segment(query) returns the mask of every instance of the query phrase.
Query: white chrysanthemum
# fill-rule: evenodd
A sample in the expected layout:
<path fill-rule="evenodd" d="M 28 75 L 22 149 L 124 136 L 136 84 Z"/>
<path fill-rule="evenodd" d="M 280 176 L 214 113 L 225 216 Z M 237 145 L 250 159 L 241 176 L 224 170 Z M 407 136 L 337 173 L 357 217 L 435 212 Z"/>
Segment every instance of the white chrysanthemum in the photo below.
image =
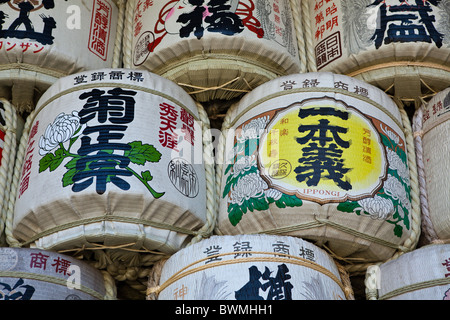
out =
<path fill-rule="evenodd" d="M 236 162 L 233 166 L 233 176 L 236 177 L 242 172 L 249 171 L 252 167 L 256 166 L 256 159 L 255 155 L 251 155 L 253 156 L 244 156 L 240 158 Z"/>
<path fill-rule="evenodd" d="M 41 156 L 46 154 L 55 148 L 61 143 L 63 143 L 81 134 L 82 130 L 80 130 L 81 126 L 80 121 L 80 117 L 78 116 L 78 112 L 74 111 L 73 110 L 72 115 L 63 113 L 59 114 L 55 119 L 52 124 L 48 125 L 44 135 L 40 137 L 39 144 L 40 149 L 39 152 Z M 77 130 L 79 130 L 76 134 Z"/>
<path fill-rule="evenodd" d="M 411 209 L 411 203 L 404 187 L 398 179 L 391 175 L 388 175 L 388 177 L 384 184 L 384 189 L 386 193 L 394 199 L 399 200 L 403 207 L 407 209 L 409 212 Z"/>
<path fill-rule="evenodd" d="M 370 214 L 372 218 L 385 220 L 394 214 L 395 209 L 392 201 L 388 199 L 382 197 L 378 195 L 375 195 L 374 198 L 366 198 L 358 201 L 358 204 L 362 207 L 364 211 Z"/>
<path fill-rule="evenodd" d="M 283 193 L 278 190 L 274 189 L 269 189 L 265 191 L 266 197 L 271 198 L 272 198 L 276 201 L 280 199 L 283 194 Z"/>
<path fill-rule="evenodd" d="M 397 171 L 397 172 L 404 182 L 409 185 L 410 183 L 409 171 L 407 167 L 403 161 L 401 159 L 396 152 L 387 147 L 386 148 L 386 152 L 389 165 L 390 168 Z"/>
<path fill-rule="evenodd" d="M 263 195 L 265 189 L 269 188 L 267 184 L 257 173 L 250 173 L 239 179 L 235 187 L 231 191 L 230 198 L 230 202 L 234 204 L 242 205 L 245 200 L 249 200 L 251 198 L 256 198 Z"/>
<path fill-rule="evenodd" d="M 244 125 L 242 129 L 241 134 L 237 139 L 241 143 L 248 139 L 255 139 L 260 137 L 264 131 L 268 122 L 269 122 L 269 118 L 270 117 L 266 116 L 265 117 L 261 117 L 256 119 L 251 120 L 248 124 Z"/>

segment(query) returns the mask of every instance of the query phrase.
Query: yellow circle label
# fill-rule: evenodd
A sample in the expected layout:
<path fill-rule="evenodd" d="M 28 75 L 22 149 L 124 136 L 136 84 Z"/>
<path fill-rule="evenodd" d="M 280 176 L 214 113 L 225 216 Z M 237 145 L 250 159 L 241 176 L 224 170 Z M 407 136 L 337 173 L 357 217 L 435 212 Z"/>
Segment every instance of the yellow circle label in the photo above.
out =
<path fill-rule="evenodd" d="M 378 133 L 369 119 L 365 117 L 362 113 L 340 101 L 332 99 L 322 99 L 318 101 L 311 99 L 301 104 L 294 104 L 287 108 L 276 112 L 265 132 L 261 137 L 259 155 L 259 165 L 262 175 L 269 185 L 285 193 L 296 194 L 305 199 L 311 198 L 318 202 L 339 201 L 350 199 L 357 199 L 375 192 L 379 189 L 386 172 L 385 150 Z"/>

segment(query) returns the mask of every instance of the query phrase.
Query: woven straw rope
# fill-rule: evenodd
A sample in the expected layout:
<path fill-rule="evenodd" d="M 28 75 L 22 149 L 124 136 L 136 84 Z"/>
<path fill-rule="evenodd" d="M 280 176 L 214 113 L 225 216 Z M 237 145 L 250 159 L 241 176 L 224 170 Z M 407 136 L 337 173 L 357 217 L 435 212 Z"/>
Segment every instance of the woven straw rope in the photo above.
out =
<path fill-rule="evenodd" d="M 309 72 L 317 72 L 316 60 L 315 58 L 314 43 L 313 41 L 314 37 L 313 32 L 312 19 L 310 11 L 310 0 L 297 0 L 301 2 L 302 16 L 303 20 L 302 23 L 303 27 L 306 46 L 306 52 L 307 68 Z"/>
<path fill-rule="evenodd" d="M 422 104 L 416 111 L 413 118 L 413 128 L 416 152 L 418 173 L 420 192 L 420 196 L 422 215 L 422 224 L 423 234 L 426 240 L 430 243 L 435 243 L 441 241 L 438 236 L 433 225 L 430 214 L 428 202 L 427 186 L 425 169 L 424 162 L 423 146 L 422 139 L 425 134 L 432 129 L 438 126 L 441 122 L 436 123 L 433 127 L 429 128 L 426 132 L 423 131 L 423 111 L 427 104 L 424 100 Z"/>
<path fill-rule="evenodd" d="M 0 238 L 5 228 L 5 222 L 7 218 L 7 202 L 9 198 L 10 189 L 16 151 L 16 135 L 17 115 L 13 106 L 7 101 L 3 99 L 0 99 L 0 103 L 3 104 L 5 112 L 5 127 L 1 126 L 0 130 L 5 133 L 4 142 L 0 167 L 0 202 L 1 206 L 0 219 Z"/>
<path fill-rule="evenodd" d="M 245 254 L 256 254 L 263 255 L 263 257 L 247 257 L 238 259 L 215 262 L 195 267 L 194 266 L 209 259 L 225 256 L 239 254 L 239 251 L 209 256 L 198 260 L 182 268 L 174 274 L 164 283 L 159 285 L 162 269 L 167 260 L 162 260 L 161 263 L 156 266 L 149 278 L 149 287 L 147 290 L 147 299 L 150 300 L 156 299 L 159 293 L 175 282 L 185 277 L 198 272 L 220 266 L 243 263 L 250 262 L 274 262 L 298 265 L 312 269 L 321 273 L 333 280 L 341 289 L 344 293 L 347 299 L 354 299 L 353 292 L 346 270 L 336 264 L 341 278 L 336 277 L 332 272 L 319 264 L 303 258 L 287 254 L 277 253 L 277 257 L 271 257 L 275 254 L 273 252 L 245 251 Z"/>
<path fill-rule="evenodd" d="M 420 204 L 418 187 L 417 170 L 413 137 L 408 116 L 401 103 L 398 99 L 394 99 L 400 111 L 402 118 L 402 123 L 400 124 L 393 119 L 404 131 L 408 154 L 407 154 L 411 185 L 411 232 L 409 236 L 402 245 L 393 244 L 349 228 L 323 219 L 318 219 L 314 222 L 300 225 L 289 226 L 275 230 L 269 230 L 268 234 L 278 234 L 289 231 L 307 229 L 322 226 L 328 226 L 382 245 L 397 249 L 397 251 L 392 258 L 396 258 L 399 255 L 412 250 L 416 247 L 420 234 Z M 246 111 L 271 98 L 270 96 L 259 100 L 252 105 L 234 119 L 230 117 L 238 107 L 238 103 L 232 106 L 224 118 L 222 130 L 218 146 L 217 158 L 216 175 L 217 187 L 216 194 L 217 208 L 220 204 L 221 184 L 225 153 L 225 148 L 226 140 L 229 130 L 233 125 Z M 364 273 L 373 262 L 359 263 L 350 263 L 344 266 L 352 274 Z M 354 96 L 354 97 L 365 101 L 386 112 L 382 106 L 362 97 L 343 90 L 332 88 L 320 88 L 323 92 L 332 91 L 339 91 L 341 94 Z M 309 88 L 292 89 L 288 92 L 281 92 L 275 95 L 288 94 L 293 91 L 298 92 L 305 92 L 313 90 Z M 351 261 L 339 257 L 333 253 L 334 256 L 343 261 Z M 217 228 L 215 234 L 222 234 Z M 317 91 L 317 87 L 312 89 Z M 265 231 L 260 233 L 266 233 Z"/>

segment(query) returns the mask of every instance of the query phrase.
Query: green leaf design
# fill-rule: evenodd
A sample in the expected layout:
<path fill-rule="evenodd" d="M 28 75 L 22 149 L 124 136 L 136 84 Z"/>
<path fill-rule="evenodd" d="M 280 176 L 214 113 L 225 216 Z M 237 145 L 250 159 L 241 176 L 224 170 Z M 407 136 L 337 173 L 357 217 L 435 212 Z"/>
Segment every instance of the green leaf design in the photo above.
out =
<path fill-rule="evenodd" d="M 226 168 L 225 173 L 224 171 L 224 175 L 227 175 L 228 173 L 231 169 L 232 167 L 233 169 L 233 164 L 229 164 Z"/>
<path fill-rule="evenodd" d="M 280 199 L 276 200 L 275 203 L 279 208 L 292 207 L 297 207 L 302 206 L 303 203 L 301 199 L 300 199 L 294 195 L 291 195 L 283 194 Z"/>
<path fill-rule="evenodd" d="M 396 224 L 394 228 L 394 233 L 396 236 L 400 238 L 400 236 L 401 238 L 403 233 L 403 229 L 400 225 Z"/>
<path fill-rule="evenodd" d="M 147 171 L 145 171 L 141 172 L 142 179 L 148 182 L 152 180 L 153 178 L 153 177 L 148 169 Z"/>
<path fill-rule="evenodd" d="M 74 168 L 71 168 L 73 169 L 69 169 L 63 176 L 62 179 L 62 183 L 63 187 L 66 187 L 73 184 L 74 183 L 73 180 L 74 175 L 79 171 Z"/>
<path fill-rule="evenodd" d="M 127 144 L 131 146 L 131 149 L 124 152 L 124 156 L 128 157 L 132 163 L 140 165 L 144 165 L 147 161 L 150 162 L 159 162 L 161 158 L 161 153 L 152 145 L 144 144 L 140 141 L 134 141 Z"/>
<path fill-rule="evenodd" d="M 244 214 L 247 212 L 246 207 L 242 207 L 237 204 L 231 204 L 228 208 L 228 215 L 230 223 L 234 226 L 235 226 L 239 223 L 242 218 L 243 214 Z"/>
<path fill-rule="evenodd" d="M 55 170 L 62 162 L 66 156 L 64 155 L 64 151 L 61 149 L 55 150 L 55 154 L 51 153 L 47 153 L 44 157 L 40 159 L 39 164 L 39 172 L 42 172 L 48 169 L 50 170 L 50 172 Z"/>
<path fill-rule="evenodd" d="M 337 208 L 339 211 L 353 213 L 356 208 L 360 207 L 360 206 L 357 202 L 353 202 L 347 201 L 348 202 L 339 203 L 337 207 Z"/>

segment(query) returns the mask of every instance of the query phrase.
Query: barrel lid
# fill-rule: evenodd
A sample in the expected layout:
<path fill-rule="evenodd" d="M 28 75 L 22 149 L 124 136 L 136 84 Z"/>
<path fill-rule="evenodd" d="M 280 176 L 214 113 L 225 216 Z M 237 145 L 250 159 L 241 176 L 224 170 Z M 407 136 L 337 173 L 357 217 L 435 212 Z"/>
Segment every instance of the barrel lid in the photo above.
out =
<path fill-rule="evenodd" d="M 336 74 L 329 72 L 311 72 L 302 74 L 294 74 L 280 77 L 265 83 L 255 88 L 252 92 L 248 93 L 230 109 L 228 115 L 233 123 L 239 120 L 242 115 L 258 105 L 274 98 L 303 93 L 307 94 L 311 96 L 318 92 L 320 95 L 335 96 L 349 96 L 369 103 L 380 109 L 386 113 L 401 127 L 401 115 L 398 107 L 392 99 L 384 92 L 371 84 L 344 75 Z"/>
<path fill-rule="evenodd" d="M 127 88 L 146 92 L 164 97 L 182 107 L 191 113 L 197 121 L 199 118 L 199 114 L 195 102 L 192 97 L 188 94 L 174 82 L 165 78 L 145 70 L 139 70 L 120 68 L 101 68 L 103 69 L 89 70 L 81 72 L 58 79 L 41 97 L 37 104 L 35 113 L 38 114 L 45 106 L 59 97 L 66 94 L 91 88 L 116 87 Z"/>

